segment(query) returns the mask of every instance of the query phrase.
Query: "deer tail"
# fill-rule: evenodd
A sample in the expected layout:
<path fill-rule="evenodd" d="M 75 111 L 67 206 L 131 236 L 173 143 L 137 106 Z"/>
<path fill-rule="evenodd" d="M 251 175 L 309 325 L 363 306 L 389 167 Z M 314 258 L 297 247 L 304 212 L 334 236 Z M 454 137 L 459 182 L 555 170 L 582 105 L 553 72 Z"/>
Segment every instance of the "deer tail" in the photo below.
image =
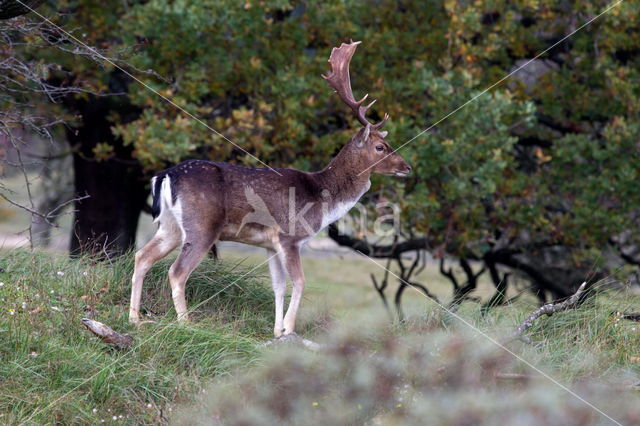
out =
<path fill-rule="evenodd" d="M 163 173 L 153 177 L 151 181 L 152 201 L 151 213 L 155 223 L 162 212 L 163 208 L 166 203 L 162 200 L 172 200 L 170 178 L 168 174 Z"/>

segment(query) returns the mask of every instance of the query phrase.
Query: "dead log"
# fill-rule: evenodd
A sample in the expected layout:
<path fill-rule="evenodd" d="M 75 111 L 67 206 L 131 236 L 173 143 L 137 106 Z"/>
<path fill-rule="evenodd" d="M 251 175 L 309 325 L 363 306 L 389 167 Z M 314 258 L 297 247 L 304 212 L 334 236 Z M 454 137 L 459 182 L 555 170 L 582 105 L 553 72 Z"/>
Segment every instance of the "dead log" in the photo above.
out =
<path fill-rule="evenodd" d="M 97 321 L 87 318 L 83 318 L 82 321 L 83 325 L 91 332 L 98 337 L 104 342 L 109 345 L 114 346 L 120 349 L 127 349 L 132 346 L 134 339 L 130 335 L 118 333 L 108 326 Z"/>
<path fill-rule="evenodd" d="M 543 315 L 550 316 L 557 312 L 567 310 L 575 306 L 586 289 L 587 282 L 585 280 L 573 295 L 561 302 L 558 302 L 546 304 L 535 311 L 526 318 L 518 327 L 512 336 L 511 340 L 519 339 L 525 341 L 526 343 L 530 343 L 530 339 L 522 334 L 533 325 L 534 321 Z"/>

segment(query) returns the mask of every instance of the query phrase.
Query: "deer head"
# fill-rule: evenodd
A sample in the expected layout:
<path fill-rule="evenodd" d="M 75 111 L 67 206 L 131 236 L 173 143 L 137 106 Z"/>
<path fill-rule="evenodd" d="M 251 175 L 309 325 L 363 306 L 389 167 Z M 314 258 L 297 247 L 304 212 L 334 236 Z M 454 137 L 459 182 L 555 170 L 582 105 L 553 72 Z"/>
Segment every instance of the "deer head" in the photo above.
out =
<path fill-rule="evenodd" d="M 380 130 L 389 118 L 389 114 L 385 113 L 383 119 L 377 123 L 373 124 L 366 119 L 366 112 L 377 100 L 371 101 L 368 105 L 363 105 L 368 97 L 368 93 L 360 101 L 356 101 L 351 88 L 349 69 L 350 61 L 360 41 L 347 44 L 343 43 L 339 48 L 333 48 L 329 60 L 332 70 L 329 74 L 323 76 L 345 104 L 350 107 L 358 121 L 364 126 L 351 140 L 346 148 L 352 150 L 360 159 L 359 163 L 364 166 L 363 171 L 368 170 L 372 173 L 377 173 L 400 176 L 407 176 L 413 170 L 406 162 L 385 140 L 388 132 Z"/>

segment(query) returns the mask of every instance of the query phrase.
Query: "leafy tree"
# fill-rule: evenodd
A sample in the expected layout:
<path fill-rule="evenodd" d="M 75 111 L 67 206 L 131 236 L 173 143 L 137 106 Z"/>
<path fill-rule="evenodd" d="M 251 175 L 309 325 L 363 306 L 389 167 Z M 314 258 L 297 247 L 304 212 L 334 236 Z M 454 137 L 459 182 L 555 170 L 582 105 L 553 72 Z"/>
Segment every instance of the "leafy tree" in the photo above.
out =
<path fill-rule="evenodd" d="M 449 41 L 446 57 L 440 59 L 440 78 L 430 80 L 425 90 L 429 97 L 419 110 L 432 112 L 431 123 L 476 96 L 480 88 L 488 87 L 553 44 L 562 41 L 530 65 L 533 70 L 528 77 L 521 71 L 505 85 L 498 86 L 446 119 L 423 138 L 406 148 L 416 154 L 416 177 L 404 198 L 410 226 L 423 233 L 405 245 L 409 250 L 419 247 L 465 259 L 483 260 L 491 270 L 497 263 L 524 271 L 543 295 L 546 290 L 557 296 L 568 296 L 571 285 L 585 279 L 594 259 L 616 247 L 611 238 L 627 231 L 626 240 L 637 241 L 639 196 L 634 183 L 638 180 L 640 160 L 637 94 L 640 89 L 638 84 L 637 3 L 624 3 L 566 40 L 562 39 L 607 6 L 597 2 L 474 2 L 443 2 L 448 24 L 445 36 Z M 475 288 L 475 274 L 464 261 L 468 286 L 460 288 Z M 389 254 L 390 247 L 374 247 L 371 253 Z M 508 278 L 493 272 L 496 286 Z M 496 298 L 504 301 L 505 283 Z M 406 133 L 416 134 L 416 126 Z M 408 80 L 421 81 L 411 75 Z"/>
<path fill-rule="evenodd" d="M 403 237 L 391 246 L 376 246 L 350 236 L 331 235 L 343 244 L 367 249 L 370 255 L 398 258 L 403 250 L 429 250 L 439 257 L 459 257 L 467 277 L 466 285 L 455 284 L 461 301 L 476 284 L 469 260 L 483 261 L 498 284 L 506 279 L 496 269 L 500 264 L 526 273 L 541 295 L 564 296 L 571 291 L 555 272 L 563 270 L 565 280 L 583 279 L 594 258 L 621 247 L 617 236 L 624 234 L 626 243 L 633 245 L 638 236 L 638 160 L 639 60 L 637 2 L 623 2 L 569 38 L 563 38 L 607 8 L 608 3 L 540 0 L 504 1 L 420 1 L 334 2 L 153 0 L 144 2 L 61 2 L 58 8 L 72 11 L 56 21 L 113 56 L 126 57 L 132 73 L 155 91 L 173 101 L 268 164 L 318 170 L 358 127 L 321 78 L 331 47 L 349 39 L 365 41 L 352 65 L 355 94 L 369 92 L 378 100 L 374 114 L 390 113 L 390 139 L 401 151 L 415 167 L 415 175 L 406 182 L 375 179 L 368 201 L 391 197 L 403 205 Z M 197 157 L 261 166 L 251 156 L 224 140 L 112 66 L 56 55 L 59 64 L 93 87 L 127 95 L 109 98 L 80 95 L 67 100 L 65 107 L 82 115 L 67 136 L 76 146 L 76 186 L 99 194 L 100 205 L 80 204 L 79 219 L 87 212 L 102 222 L 79 225 L 85 239 L 103 232 L 125 235 L 123 247 L 132 244 L 132 228 L 123 225 L 136 223 L 145 189 L 143 175 L 186 158 Z M 492 84 L 525 63 L 524 68 L 496 86 Z M 105 220 L 118 217 L 115 209 L 125 209 L 127 220 Z M 538 54 L 559 41 L 556 46 L 537 58 Z"/>

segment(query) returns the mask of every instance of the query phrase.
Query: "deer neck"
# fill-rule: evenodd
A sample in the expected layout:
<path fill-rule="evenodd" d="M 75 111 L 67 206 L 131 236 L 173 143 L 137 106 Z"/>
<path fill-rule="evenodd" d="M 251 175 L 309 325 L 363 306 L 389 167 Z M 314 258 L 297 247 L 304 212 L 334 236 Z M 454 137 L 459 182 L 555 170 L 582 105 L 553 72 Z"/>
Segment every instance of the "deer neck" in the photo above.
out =
<path fill-rule="evenodd" d="M 338 154 L 325 169 L 318 173 L 318 181 L 322 187 L 328 192 L 326 201 L 330 203 L 348 203 L 352 205 L 356 203 L 360 198 L 370 187 L 370 172 L 362 160 L 361 155 L 352 147 L 347 144 Z"/>

